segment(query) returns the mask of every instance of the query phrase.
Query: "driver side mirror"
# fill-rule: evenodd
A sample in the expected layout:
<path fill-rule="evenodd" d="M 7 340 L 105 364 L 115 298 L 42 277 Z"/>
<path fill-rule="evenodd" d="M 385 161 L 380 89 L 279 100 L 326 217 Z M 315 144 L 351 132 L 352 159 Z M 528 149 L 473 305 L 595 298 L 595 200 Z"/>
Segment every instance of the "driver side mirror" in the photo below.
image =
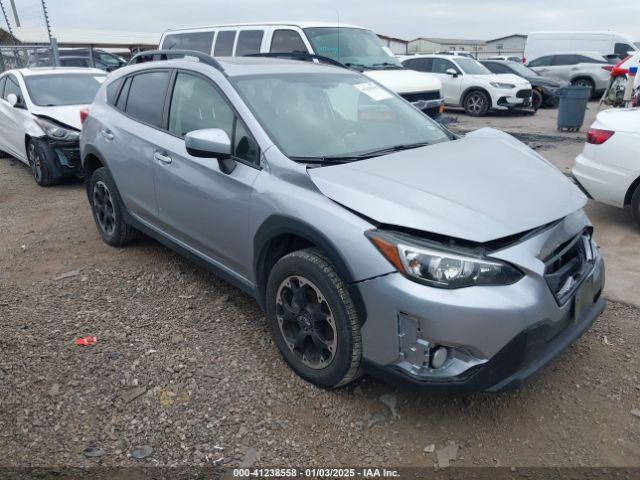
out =
<path fill-rule="evenodd" d="M 457 71 L 454 68 L 450 68 L 446 70 L 445 73 L 454 77 L 455 78 L 459 75 Z"/>
<path fill-rule="evenodd" d="M 221 170 L 225 173 L 230 173 L 236 168 L 236 163 L 231 157 L 231 141 L 225 130 L 214 128 L 206 129 L 197 130 L 187 133 L 185 137 L 185 146 L 188 153 L 194 157 L 205 158 L 217 158 Z"/>
<path fill-rule="evenodd" d="M 14 93 L 10 93 L 7 97 L 7 101 L 12 107 L 16 108 L 20 108 L 21 106 L 21 102 L 19 97 L 15 94 Z"/>

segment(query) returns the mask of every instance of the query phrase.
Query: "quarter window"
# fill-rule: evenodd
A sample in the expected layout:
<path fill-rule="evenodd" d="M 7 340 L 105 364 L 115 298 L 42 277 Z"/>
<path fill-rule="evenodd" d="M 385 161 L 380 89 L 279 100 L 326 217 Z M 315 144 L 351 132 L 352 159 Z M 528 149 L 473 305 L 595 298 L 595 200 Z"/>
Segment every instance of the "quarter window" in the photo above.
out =
<path fill-rule="evenodd" d="M 128 77 L 125 81 L 122 89 L 121 90 L 115 105 L 117 109 L 124 111 L 126 106 L 127 99 L 128 93 L 131 83 L 131 77 Z"/>
<path fill-rule="evenodd" d="M 244 30 L 239 33 L 235 56 L 242 56 L 259 53 L 264 33 L 262 30 Z"/>
<path fill-rule="evenodd" d="M 114 81 L 107 85 L 106 90 L 106 95 L 107 103 L 111 105 L 116 105 L 117 95 L 120 87 L 122 83 L 122 78 L 121 78 Z"/>
<path fill-rule="evenodd" d="M 274 31 L 272 38 L 270 50 L 271 52 L 284 53 L 289 53 L 300 52 L 309 53 L 299 33 L 293 30 L 283 29 Z"/>
<path fill-rule="evenodd" d="M 625 43 L 615 43 L 614 53 L 621 58 L 625 58 L 629 55 L 628 51 L 629 52 L 635 51 L 636 49 L 630 45 Z"/>
<path fill-rule="evenodd" d="M 0 79 L 0 97 L 4 98 L 3 94 L 7 77 L 6 76 L 1 78 Z"/>
<path fill-rule="evenodd" d="M 177 33 L 166 35 L 162 44 L 162 49 L 181 49 L 192 50 L 210 54 L 213 42 L 214 32 L 191 32 L 187 33 Z"/>
<path fill-rule="evenodd" d="M 127 114 L 140 121 L 156 127 L 160 127 L 162 123 L 162 117 L 164 101 L 169 77 L 169 71 L 153 71 L 135 75 L 132 78 L 125 110 Z"/>
<path fill-rule="evenodd" d="M 259 165 L 260 161 L 259 156 L 259 147 L 255 141 L 248 132 L 243 122 L 236 118 L 234 137 L 234 157 L 255 165 Z"/>
<path fill-rule="evenodd" d="M 214 53 L 214 56 L 231 56 L 233 53 L 233 47 L 235 39 L 236 33 L 235 31 L 220 31 L 217 35 Z"/>

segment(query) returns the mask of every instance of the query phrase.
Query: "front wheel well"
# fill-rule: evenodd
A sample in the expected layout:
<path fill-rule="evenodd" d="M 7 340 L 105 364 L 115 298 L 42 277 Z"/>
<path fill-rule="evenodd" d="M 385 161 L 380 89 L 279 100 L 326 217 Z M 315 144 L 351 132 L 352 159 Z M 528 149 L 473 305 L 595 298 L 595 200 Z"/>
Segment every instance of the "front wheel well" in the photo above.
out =
<path fill-rule="evenodd" d="M 493 102 L 491 94 L 485 88 L 477 86 L 473 86 L 468 88 L 468 89 L 464 91 L 461 97 L 461 106 L 464 106 L 465 101 L 467 96 L 476 91 L 479 91 L 487 95 L 490 104 L 489 106 L 490 110 L 493 106 Z"/>
<path fill-rule="evenodd" d="M 640 177 L 638 177 L 631 185 L 628 190 L 625 196 L 624 201 L 624 206 L 630 205 L 632 201 L 633 196 L 637 188 L 640 188 Z"/>
<path fill-rule="evenodd" d="M 308 248 L 317 248 L 319 247 L 308 239 L 295 234 L 282 234 L 268 241 L 259 254 L 258 259 L 256 273 L 256 278 L 259 297 L 261 304 L 265 297 L 267 281 L 271 270 L 280 259 L 291 252 Z"/>

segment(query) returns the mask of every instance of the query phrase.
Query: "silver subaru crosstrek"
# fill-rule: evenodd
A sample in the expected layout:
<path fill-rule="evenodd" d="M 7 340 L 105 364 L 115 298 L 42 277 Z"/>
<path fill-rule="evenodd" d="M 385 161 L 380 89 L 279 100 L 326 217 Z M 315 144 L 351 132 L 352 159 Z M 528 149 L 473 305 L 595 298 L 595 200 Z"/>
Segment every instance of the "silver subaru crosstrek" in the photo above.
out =
<path fill-rule="evenodd" d="M 365 371 L 427 387 L 500 391 L 513 388 L 546 365 L 589 328 L 603 310 L 604 265 L 583 208 L 587 199 L 566 177 L 534 151 L 507 134 L 484 128 L 460 138 L 445 130 L 407 102 L 361 74 L 333 65 L 275 58 L 214 58 L 194 52 L 143 53 L 107 78 L 85 117 L 81 138 L 81 152 L 89 200 L 100 236 L 111 246 L 125 245 L 142 232 L 214 271 L 255 298 L 266 313 L 276 344 L 285 360 L 302 378 L 326 388 L 344 385 Z"/>

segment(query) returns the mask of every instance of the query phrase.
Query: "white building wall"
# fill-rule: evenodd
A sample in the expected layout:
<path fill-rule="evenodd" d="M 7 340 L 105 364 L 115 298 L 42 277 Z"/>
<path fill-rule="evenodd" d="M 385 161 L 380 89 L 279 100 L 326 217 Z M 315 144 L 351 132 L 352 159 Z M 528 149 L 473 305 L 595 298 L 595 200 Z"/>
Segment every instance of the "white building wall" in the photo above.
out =
<path fill-rule="evenodd" d="M 493 53 L 497 53 L 498 51 L 502 51 L 510 53 L 523 53 L 525 46 L 526 42 L 526 38 L 518 37 L 509 37 L 497 41 L 487 42 L 487 51 L 491 51 Z"/>

